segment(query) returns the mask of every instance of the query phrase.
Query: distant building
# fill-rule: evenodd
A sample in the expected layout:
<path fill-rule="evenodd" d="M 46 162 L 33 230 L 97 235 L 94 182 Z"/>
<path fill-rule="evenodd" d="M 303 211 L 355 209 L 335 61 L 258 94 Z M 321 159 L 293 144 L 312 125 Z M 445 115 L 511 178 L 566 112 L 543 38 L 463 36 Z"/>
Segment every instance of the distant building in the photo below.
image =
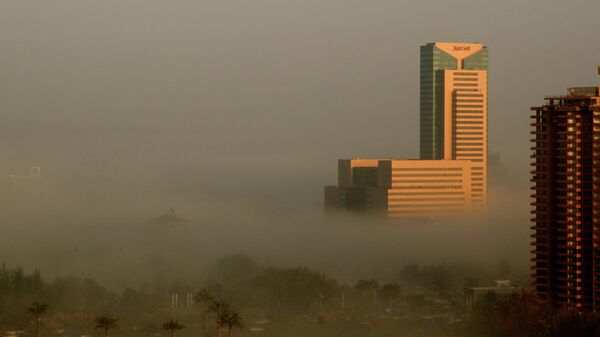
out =
<path fill-rule="evenodd" d="M 440 215 L 460 212 L 470 207 L 471 203 L 471 162 L 456 160 L 417 160 L 395 159 L 351 159 L 338 161 L 338 186 L 325 186 L 325 205 L 327 209 L 342 209 L 354 211 L 368 211 L 380 213 L 392 217 L 408 217 Z"/>
<path fill-rule="evenodd" d="M 33 178 L 40 178 L 42 175 L 41 167 L 37 167 L 37 166 L 35 167 L 31 167 L 30 170 L 30 176 Z"/>
<path fill-rule="evenodd" d="M 549 302 L 575 308 L 580 311 L 596 312 L 600 310 L 600 116 L 600 87 L 568 88 L 567 96 L 546 96 L 546 104 L 533 108 L 532 138 L 532 203 L 534 248 L 533 253 L 535 289 L 540 298 Z"/>
<path fill-rule="evenodd" d="M 495 286 L 491 287 L 468 287 L 464 289 L 465 307 L 467 320 L 471 316 L 474 308 L 477 304 L 487 298 L 492 297 L 496 300 L 503 301 L 509 300 L 513 295 L 523 293 L 524 288 L 519 286 L 512 286 L 510 281 L 506 280 L 497 280 Z"/>
<path fill-rule="evenodd" d="M 175 212 L 172 208 L 169 213 L 160 216 L 147 221 L 146 220 L 146 224 L 150 227 L 155 230 L 180 229 L 185 228 L 189 225 L 189 221 L 179 217 L 175 213 Z"/>
<path fill-rule="evenodd" d="M 42 171 L 41 167 L 30 167 L 28 174 L 20 174 L 16 173 L 5 176 L 4 179 L 6 182 L 15 184 L 25 182 L 34 182 L 39 181 L 42 177 Z"/>

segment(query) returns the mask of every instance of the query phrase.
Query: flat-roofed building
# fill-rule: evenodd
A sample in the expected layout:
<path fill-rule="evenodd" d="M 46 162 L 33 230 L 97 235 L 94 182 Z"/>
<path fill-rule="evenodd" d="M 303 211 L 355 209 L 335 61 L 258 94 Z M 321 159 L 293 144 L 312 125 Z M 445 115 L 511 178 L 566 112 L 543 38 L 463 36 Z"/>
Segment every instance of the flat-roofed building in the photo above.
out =
<path fill-rule="evenodd" d="M 338 162 L 338 187 L 359 187 L 366 188 L 378 186 L 378 171 L 379 159 L 340 159 Z"/>
<path fill-rule="evenodd" d="M 390 217 L 415 217 L 450 214 L 460 212 L 471 207 L 471 172 L 472 162 L 465 160 L 418 160 L 396 159 L 344 159 L 338 161 L 338 186 L 326 186 L 325 191 L 326 208 L 331 209 L 335 208 L 359 211 L 369 211 L 383 213 Z"/>
<path fill-rule="evenodd" d="M 472 165 L 471 161 L 455 160 L 380 160 L 380 187 L 385 190 L 385 199 L 387 213 L 390 217 L 425 216 L 460 212 L 470 207 L 471 203 L 471 183 Z"/>

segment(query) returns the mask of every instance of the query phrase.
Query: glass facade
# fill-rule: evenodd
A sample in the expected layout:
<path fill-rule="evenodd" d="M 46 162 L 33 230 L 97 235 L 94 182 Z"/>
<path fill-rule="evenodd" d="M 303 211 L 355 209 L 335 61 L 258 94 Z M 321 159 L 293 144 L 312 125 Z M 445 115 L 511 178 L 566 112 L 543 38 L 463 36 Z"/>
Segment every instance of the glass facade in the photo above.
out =
<path fill-rule="evenodd" d="M 439 94 L 440 89 L 443 90 L 443 69 L 459 69 L 458 60 L 451 55 L 436 47 L 435 43 L 429 43 L 421 47 L 420 54 L 420 159 L 443 159 L 443 106 L 439 106 L 440 102 L 436 99 Z M 485 46 L 481 51 L 464 59 L 462 68 L 466 70 L 488 70 L 488 50 Z"/>
<path fill-rule="evenodd" d="M 488 48 L 484 47 L 481 51 L 469 57 L 468 57 L 463 60 L 463 69 L 468 70 L 488 70 Z"/>

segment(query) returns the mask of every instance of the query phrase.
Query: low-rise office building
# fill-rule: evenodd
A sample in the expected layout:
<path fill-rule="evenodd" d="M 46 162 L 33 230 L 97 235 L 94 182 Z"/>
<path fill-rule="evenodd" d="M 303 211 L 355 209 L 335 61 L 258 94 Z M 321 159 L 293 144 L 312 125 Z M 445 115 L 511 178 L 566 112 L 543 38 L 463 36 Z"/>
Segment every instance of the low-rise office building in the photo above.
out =
<path fill-rule="evenodd" d="M 472 202 L 471 184 L 472 170 L 472 162 L 467 160 L 421 160 L 399 159 L 344 159 L 338 161 L 338 186 L 325 186 L 325 209 L 343 209 L 357 211 L 377 212 L 392 217 L 415 217 L 450 214 L 460 212 L 470 207 Z"/>

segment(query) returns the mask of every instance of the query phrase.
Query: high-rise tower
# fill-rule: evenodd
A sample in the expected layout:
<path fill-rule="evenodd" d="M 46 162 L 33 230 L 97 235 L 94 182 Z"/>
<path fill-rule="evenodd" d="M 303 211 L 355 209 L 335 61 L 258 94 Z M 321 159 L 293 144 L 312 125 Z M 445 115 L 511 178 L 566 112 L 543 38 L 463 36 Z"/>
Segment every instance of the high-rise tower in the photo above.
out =
<path fill-rule="evenodd" d="M 446 43 L 436 42 L 421 46 L 420 93 L 420 158 L 425 159 L 467 160 L 472 161 L 472 196 L 474 205 L 484 203 L 487 192 L 487 85 L 488 49 L 484 45 L 475 43 Z"/>
<path fill-rule="evenodd" d="M 420 116 L 421 132 L 420 147 L 421 155 L 419 160 L 405 159 L 364 159 L 340 160 L 338 168 L 338 186 L 325 186 L 324 194 L 325 208 L 330 209 L 382 210 L 390 217 L 422 217 L 443 216 L 477 208 L 485 202 L 487 191 L 487 86 L 488 51 L 484 45 L 475 43 L 437 43 L 421 46 L 421 107 Z"/>
<path fill-rule="evenodd" d="M 532 156 L 533 224 L 533 276 L 536 293 L 543 299 L 556 304 L 563 304 L 584 311 L 600 311 L 600 131 L 600 87 L 584 87 L 580 88 L 570 88 L 567 95 L 546 97 L 547 103 L 539 107 L 533 107 Z"/>

